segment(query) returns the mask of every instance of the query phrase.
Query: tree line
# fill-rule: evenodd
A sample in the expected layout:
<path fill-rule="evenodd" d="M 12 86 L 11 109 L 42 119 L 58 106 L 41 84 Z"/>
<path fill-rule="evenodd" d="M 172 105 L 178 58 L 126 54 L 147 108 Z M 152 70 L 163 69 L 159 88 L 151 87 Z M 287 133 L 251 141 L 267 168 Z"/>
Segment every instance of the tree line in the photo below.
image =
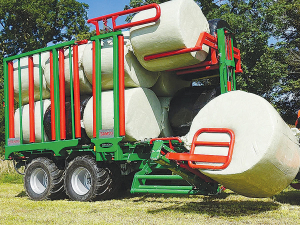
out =
<path fill-rule="evenodd" d="M 299 78 L 300 68 L 300 55 L 299 51 L 300 41 L 299 31 L 300 27 L 300 0 L 221 0 L 217 1 L 211 0 L 196 0 L 208 20 L 218 18 L 226 20 L 235 34 L 236 44 L 241 52 L 243 74 L 237 76 L 237 88 L 243 90 L 260 95 L 272 103 L 288 124 L 294 123 L 296 116 L 296 112 L 300 107 L 300 82 Z M 3 103 L 3 58 L 9 56 L 45 47 L 50 43 L 57 43 L 84 36 L 91 31 L 86 22 L 89 5 L 73 0 L 0 0 L 0 99 Z M 123 7 L 127 9 L 151 3 L 162 3 L 169 0 L 130 0 L 129 4 Z M 4 110 L 1 105 L 0 112 L 0 141 L 2 147 L 4 143 Z"/>

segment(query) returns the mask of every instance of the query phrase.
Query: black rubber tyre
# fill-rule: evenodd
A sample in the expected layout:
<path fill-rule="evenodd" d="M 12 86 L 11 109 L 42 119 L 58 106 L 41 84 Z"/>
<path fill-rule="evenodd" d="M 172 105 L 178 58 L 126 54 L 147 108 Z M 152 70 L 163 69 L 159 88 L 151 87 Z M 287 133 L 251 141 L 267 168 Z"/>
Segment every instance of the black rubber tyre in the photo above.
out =
<path fill-rule="evenodd" d="M 109 199 L 115 196 L 119 187 L 119 177 L 120 171 L 117 166 L 100 166 L 100 164 L 95 161 L 94 157 L 87 155 L 83 156 L 79 156 L 72 160 L 66 170 L 65 177 L 65 187 L 66 193 L 72 200 L 77 201 L 83 201 L 102 200 Z"/>
<path fill-rule="evenodd" d="M 52 200 L 60 198 L 64 195 L 64 188 L 63 183 L 64 185 L 63 173 L 64 171 L 58 168 L 56 164 L 51 160 L 45 157 L 40 157 L 35 159 L 34 159 L 26 166 L 24 180 L 24 187 L 27 194 L 32 200 L 44 200 L 48 199 Z"/>

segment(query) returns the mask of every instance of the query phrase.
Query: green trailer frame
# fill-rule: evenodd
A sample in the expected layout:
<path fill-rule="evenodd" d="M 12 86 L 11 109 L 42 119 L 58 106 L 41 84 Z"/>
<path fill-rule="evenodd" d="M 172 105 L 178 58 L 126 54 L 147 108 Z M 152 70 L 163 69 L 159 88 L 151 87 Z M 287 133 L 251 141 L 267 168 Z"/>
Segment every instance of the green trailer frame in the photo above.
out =
<path fill-rule="evenodd" d="M 219 187 L 217 183 L 194 170 L 188 170 L 185 162 L 180 166 L 174 161 L 168 159 L 161 153 L 166 152 L 188 152 L 184 145 L 176 140 L 157 140 L 129 143 L 131 142 L 121 142 L 125 134 L 121 132 L 120 119 L 123 116 L 119 106 L 123 104 L 120 97 L 124 91 L 120 85 L 120 77 L 124 76 L 122 64 L 119 60 L 124 52 L 117 39 L 123 36 L 121 31 L 116 31 L 105 34 L 100 34 L 90 38 L 94 46 L 95 79 L 93 85 L 95 101 L 96 134 L 89 145 L 79 145 L 79 139 L 76 135 L 76 89 L 80 88 L 70 81 L 70 90 L 72 125 L 72 139 L 68 140 L 61 139 L 60 132 L 61 119 L 60 114 L 60 74 L 58 51 L 67 48 L 74 53 L 74 47 L 84 43 L 71 41 L 10 57 L 4 59 L 4 86 L 5 118 L 5 159 L 17 160 L 21 166 L 28 160 L 40 156 L 50 155 L 55 158 L 64 159 L 74 155 L 83 154 L 92 154 L 97 161 L 115 162 L 132 166 L 131 171 L 138 171 L 134 177 L 131 190 L 132 193 L 163 193 L 186 194 L 215 194 L 219 192 Z M 13 62 L 17 63 L 19 90 L 21 89 L 22 76 L 20 64 L 20 59 L 24 57 L 31 57 L 38 54 L 39 60 L 39 87 L 41 108 L 40 113 L 42 118 L 40 122 L 42 139 L 40 143 L 24 143 L 22 132 L 22 92 L 20 91 L 18 96 L 20 100 L 18 105 L 20 114 L 20 139 L 14 137 L 14 121 Z M 239 50 L 233 47 L 232 34 L 227 28 L 217 29 L 217 37 L 207 34 L 201 43 L 200 48 L 205 44 L 211 47 L 216 61 L 211 63 L 219 68 L 221 94 L 236 89 L 235 72 L 241 72 Z M 109 38 L 113 40 L 113 65 L 114 123 L 113 134 L 104 138 L 99 136 L 102 130 L 101 89 L 101 41 Z M 53 59 L 53 88 L 54 104 L 55 140 L 45 141 L 43 119 L 42 71 L 41 54 L 45 52 L 51 52 Z M 70 72 L 70 80 L 75 80 L 77 74 L 74 74 L 75 66 L 72 60 L 72 54 L 69 54 Z M 175 185 L 151 185 L 151 180 L 161 180 L 174 181 Z M 173 173 L 159 174 L 152 174 L 158 170 L 162 171 L 168 170 Z M 198 71 L 203 71 L 203 67 L 206 67 L 207 61 L 198 67 Z M 176 185 L 177 180 L 187 181 L 185 185 Z M 180 68 L 181 71 L 187 71 L 191 68 Z M 164 57 L 157 54 L 154 58 Z"/>

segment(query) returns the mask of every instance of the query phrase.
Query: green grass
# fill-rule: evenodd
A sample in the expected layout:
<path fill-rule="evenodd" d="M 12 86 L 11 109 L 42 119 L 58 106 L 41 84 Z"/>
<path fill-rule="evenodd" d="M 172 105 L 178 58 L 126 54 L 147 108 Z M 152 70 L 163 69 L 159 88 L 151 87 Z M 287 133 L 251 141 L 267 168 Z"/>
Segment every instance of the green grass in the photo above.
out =
<path fill-rule="evenodd" d="M 92 202 L 74 202 L 69 200 L 45 201 L 33 201 L 28 199 L 21 184 L 15 184 L 1 183 L 0 188 L 0 224 L 209 224 L 300 224 L 300 192 L 289 188 L 285 190 L 280 194 L 272 198 L 255 199 L 241 196 L 229 191 L 218 196 L 192 196 L 158 195 L 133 195 L 127 194 L 121 198 L 113 200 Z"/>
<path fill-rule="evenodd" d="M 23 179 L 22 175 L 18 174 L 15 170 L 12 161 L 7 161 L 9 160 L 3 161 L 3 157 L 1 158 L 0 156 L 0 183 L 14 183 L 21 184 L 23 183 Z"/>
<path fill-rule="evenodd" d="M 11 161 L 0 161 L 0 224 L 112 224 L 217 224 L 300 224 L 300 192 L 289 187 L 279 194 L 271 198 L 247 198 L 227 190 L 223 193 L 217 196 L 193 196 L 171 195 L 132 195 L 128 193 L 121 198 L 107 201 L 89 202 L 74 202 L 67 199 L 54 201 L 32 201 L 26 195 L 22 183 L 22 176 L 15 172 Z"/>

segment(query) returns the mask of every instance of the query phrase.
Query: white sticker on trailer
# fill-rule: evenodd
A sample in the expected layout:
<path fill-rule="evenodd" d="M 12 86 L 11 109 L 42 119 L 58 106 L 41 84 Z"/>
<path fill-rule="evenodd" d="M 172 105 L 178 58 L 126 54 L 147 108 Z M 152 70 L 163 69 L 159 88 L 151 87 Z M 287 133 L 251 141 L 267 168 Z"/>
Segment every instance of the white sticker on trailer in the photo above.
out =
<path fill-rule="evenodd" d="M 20 139 L 18 138 L 9 138 L 7 142 L 7 145 L 10 146 L 20 145 Z"/>
<path fill-rule="evenodd" d="M 99 138 L 113 138 L 114 136 L 114 130 L 112 129 L 103 129 L 99 131 Z"/>

